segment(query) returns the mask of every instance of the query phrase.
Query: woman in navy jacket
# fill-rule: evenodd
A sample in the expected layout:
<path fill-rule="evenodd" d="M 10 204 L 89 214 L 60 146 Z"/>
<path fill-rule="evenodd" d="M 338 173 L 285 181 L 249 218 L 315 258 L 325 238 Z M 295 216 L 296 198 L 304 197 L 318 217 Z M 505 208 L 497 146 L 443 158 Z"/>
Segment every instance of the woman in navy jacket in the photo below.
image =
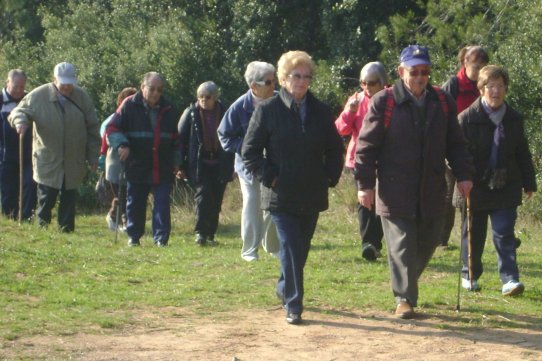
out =
<path fill-rule="evenodd" d="M 281 300 L 287 312 L 286 321 L 291 324 L 300 324 L 303 310 L 303 271 L 320 211 L 328 209 L 328 188 L 336 185 L 340 177 L 343 165 L 343 144 L 334 124 L 334 118 L 329 107 L 318 100 L 308 91 L 315 65 L 309 55 L 302 51 L 291 51 L 282 55 L 278 63 L 278 78 L 282 87 L 278 95 L 263 102 L 256 109 L 253 115 L 243 144 L 242 155 L 246 168 L 263 184 L 262 197 L 262 208 L 270 211 L 277 230 L 281 246 L 279 253 L 281 264 L 281 274 L 277 284 L 277 295 Z"/>

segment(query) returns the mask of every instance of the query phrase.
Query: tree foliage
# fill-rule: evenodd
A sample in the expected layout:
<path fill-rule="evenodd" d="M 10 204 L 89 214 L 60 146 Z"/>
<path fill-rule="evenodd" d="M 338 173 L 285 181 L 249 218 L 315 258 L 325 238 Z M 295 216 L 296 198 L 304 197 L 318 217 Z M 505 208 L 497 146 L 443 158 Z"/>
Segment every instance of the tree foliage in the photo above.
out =
<path fill-rule="evenodd" d="M 5 73 L 11 68 L 24 68 L 29 75 L 29 88 L 50 81 L 54 64 L 61 61 L 72 61 L 78 69 L 80 83 L 90 92 L 102 117 L 107 116 L 114 108 L 116 93 L 125 86 L 138 86 L 142 75 L 150 70 L 162 72 L 168 81 L 166 93 L 180 109 L 194 100 L 197 84 L 212 79 L 221 87 L 223 100 L 229 104 L 247 89 L 242 76 L 247 62 L 257 59 L 274 63 L 284 51 L 296 49 L 307 50 L 319 65 L 312 89 L 318 96 L 338 110 L 347 96 L 358 84 L 359 70 L 367 61 L 381 60 L 393 75 L 401 49 L 408 44 L 417 43 L 429 46 L 434 66 L 431 82 L 439 85 L 458 70 L 456 53 L 465 45 L 480 44 L 489 51 L 492 63 L 504 65 L 510 71 L 511 83 L 508 99 L 510 104 L 525 115 L 537 158 L 542 145 L 542 137 L 537 125 L 541 117 L 542 27 L 542 0 L 393 0 L 382 2 L 363 0 L 178 0 L 152 1 L 148 0 L 5 0 L 0 3 L 0 72 Z"/>

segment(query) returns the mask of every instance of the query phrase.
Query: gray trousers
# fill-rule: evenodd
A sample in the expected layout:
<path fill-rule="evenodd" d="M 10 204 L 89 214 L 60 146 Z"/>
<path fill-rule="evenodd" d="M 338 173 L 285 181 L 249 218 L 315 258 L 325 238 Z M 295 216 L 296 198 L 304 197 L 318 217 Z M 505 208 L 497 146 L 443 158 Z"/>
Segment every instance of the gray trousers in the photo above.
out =
<path fill-rule="evenodd" d="M 397 303 L 406 299 L 413 307 L 417 306 L 418 294 L 418 279 L 428 264 L 440 240 L 438 236 L 441 234 L 443 219 L 441 218 L 429 220 L 412 219 L 392 217 L 381 217 L 384 235 L 388 251 L 387 254 L 390 268 L 392 289 Z"/>

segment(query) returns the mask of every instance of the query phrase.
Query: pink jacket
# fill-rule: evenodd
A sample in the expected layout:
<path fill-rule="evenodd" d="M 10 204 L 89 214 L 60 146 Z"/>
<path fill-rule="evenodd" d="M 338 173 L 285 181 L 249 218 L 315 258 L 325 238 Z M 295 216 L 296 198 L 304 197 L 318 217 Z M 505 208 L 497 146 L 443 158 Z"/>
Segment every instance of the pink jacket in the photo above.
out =
<path fill-rule="evenodd" d="M 352 135 L 348 146 L 346 155 L 345 166 L 352 169 L 354 168 L 356 145 L 359 133 L 362 126 L 363 119 L 368 109 L 369 103 L 371 99 L 365 92 L 359 93 L 356 92 L 348 99 L 342 112 L 336 120 L 335 125 L 340 135 L 343 136 Z M 357 96 L 359 99 L 358 109 L 356 113 L 350 113 L 348 103 Z"/>

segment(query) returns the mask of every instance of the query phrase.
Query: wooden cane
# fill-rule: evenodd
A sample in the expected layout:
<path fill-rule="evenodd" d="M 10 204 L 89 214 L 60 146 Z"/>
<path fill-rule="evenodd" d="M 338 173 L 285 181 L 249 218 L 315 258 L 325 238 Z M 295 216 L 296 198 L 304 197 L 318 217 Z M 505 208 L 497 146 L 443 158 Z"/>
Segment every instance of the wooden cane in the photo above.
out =
<path fill-rule="evenodd" d="M 24 174 L 24 170 L 23 149 L 24 133 L 20 133 L 19 136 L 19 198 L 18 221 L 20 225 L 22 223 L 23 215 L 23 208 Z"/>
<path fill-rule="evenodd" d="M 467 243 L 468 249 L 467 247 L 468 255 L 468 273 L 470 285 L 470 289 L 473 290 L 473 282 L 472 259 L 472 218 L 471 211 L 470 196 L 467 196 L 466 199 L 467 224 Z"/>

